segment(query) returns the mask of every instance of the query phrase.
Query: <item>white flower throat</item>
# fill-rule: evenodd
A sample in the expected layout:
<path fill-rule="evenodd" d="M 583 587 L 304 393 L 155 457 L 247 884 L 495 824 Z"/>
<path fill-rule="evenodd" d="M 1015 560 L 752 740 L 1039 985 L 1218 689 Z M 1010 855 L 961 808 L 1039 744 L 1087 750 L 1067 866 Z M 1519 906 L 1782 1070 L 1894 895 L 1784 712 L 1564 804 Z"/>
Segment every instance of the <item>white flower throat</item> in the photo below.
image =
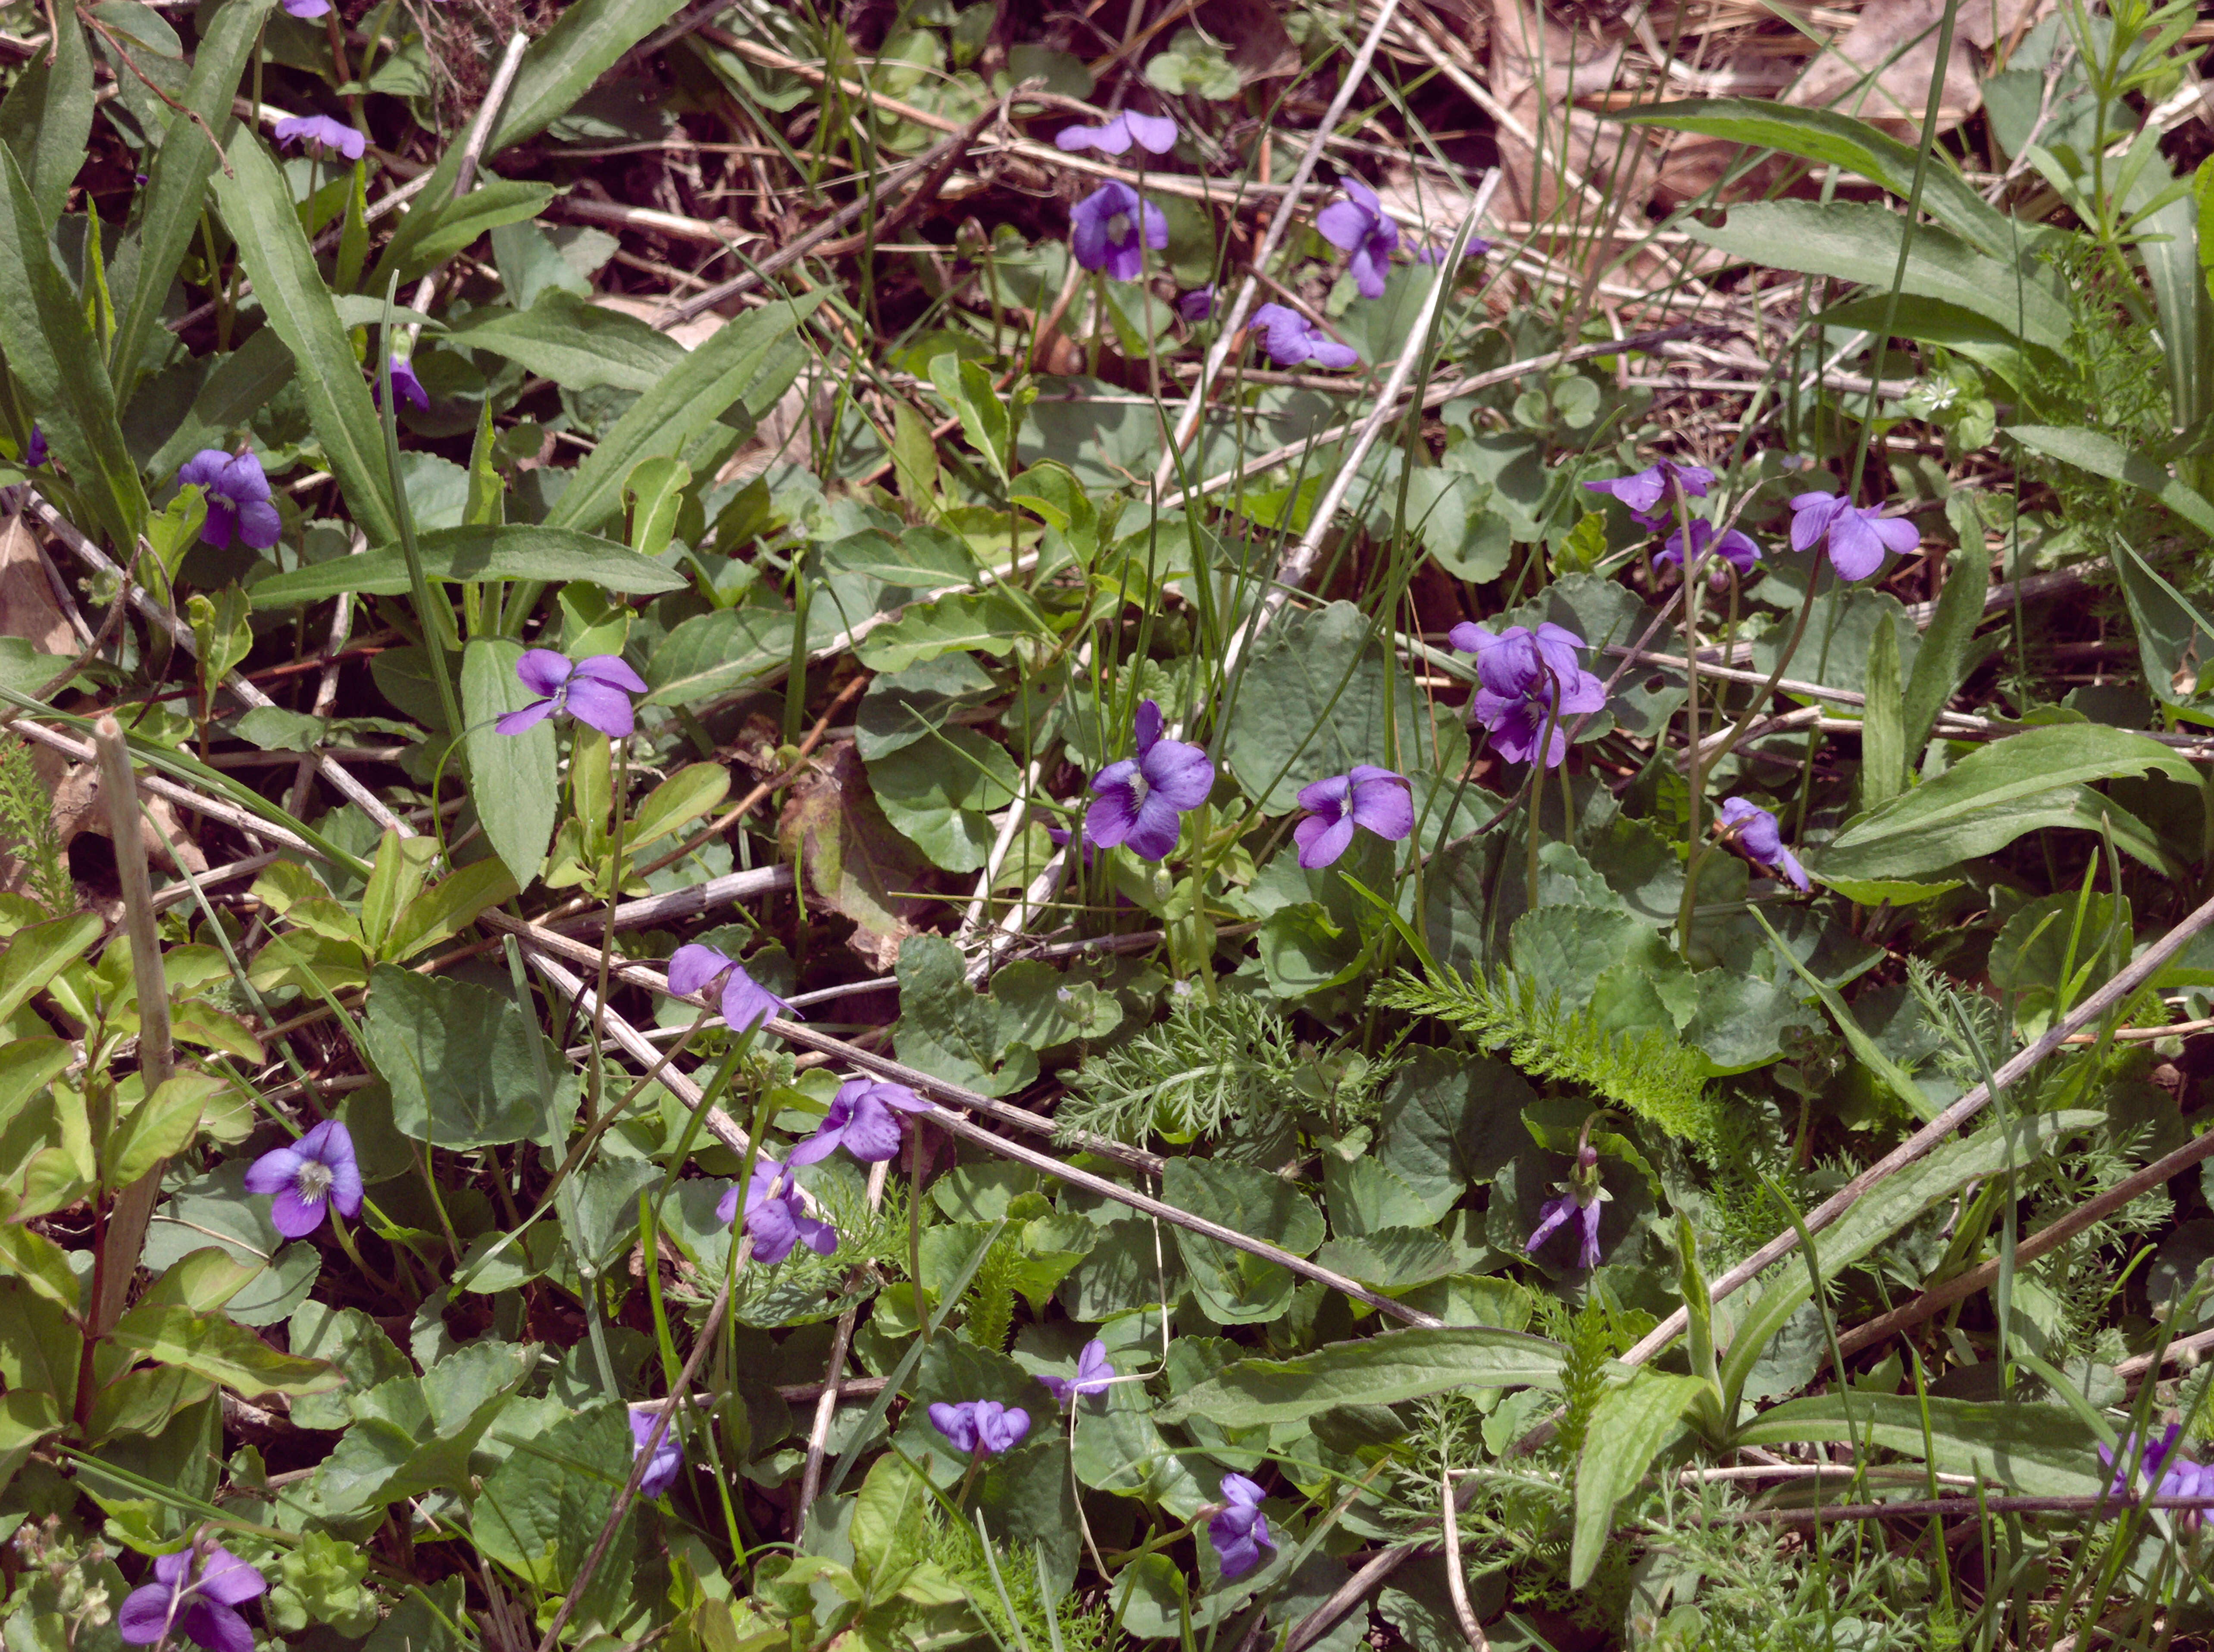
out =
<path fill-rule="evenodd" d="M 311 1202 L 324 1198 L 332 1184 L 334 1174 L 330 1167 L 318 1161 L 310 1160 L 302 1165 L 296 1177 L 296 1189 L 299 1197 Z"/>

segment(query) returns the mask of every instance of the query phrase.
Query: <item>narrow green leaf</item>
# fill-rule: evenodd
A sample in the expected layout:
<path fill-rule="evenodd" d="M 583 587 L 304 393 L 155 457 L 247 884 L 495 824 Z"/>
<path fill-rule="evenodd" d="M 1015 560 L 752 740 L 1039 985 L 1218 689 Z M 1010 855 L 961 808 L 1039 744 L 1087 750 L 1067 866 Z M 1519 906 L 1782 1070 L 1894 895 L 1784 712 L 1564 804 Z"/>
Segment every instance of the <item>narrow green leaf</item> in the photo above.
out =
<path fill-rule="evenodd" d="M 773 303 L 725 325 L 638 399 L 577 469 L 546 518 L 546 526 L 595 531 L 620 509 L 621 486 L 639 462 L 650 457 L 678 454 L 743 396 L 753 400 L 767 394 L 756 382 L 776 345 L 806 319 L 825 295 L 818 292 L 797 300 Z M 555 32 L 590 5 L 589 2 L 566 15 Z"/>
<path fill-rule="evenodd" d="M 295 370 L 292 355 L 273 327 L 258 329 L 238 347 L 222 358 L 204 383 L 184 419 L 144 467 L 145 474 L 158 478 L 168 478 L 199 450 L 222 444 L 229 431 L 249 422 L 291 381 Z"/>
<path fill-rule="evenodd" d="M 1575 1513 L 1569 1575 L 1570 1587 L 1581 1589 L 1588 1582 L 1610 1536 L 1615 1508 L 1646 1474 L 1656 1453 L 1679 1431 L 1685 1411 L 1710 1391 L 1703 1378 L 1640 1369 L 1629 1385 L 1602 1394 L 1593 1411 L 1578 1461 L 1575 1480 Z"/>
<path fill-rule="evenodd" d="M 590 303 L 558 287 L 547 287 L 527 311 L 489 308 L 474 312 L 453 333 L 455 342 L 507 358 L 572 391 L 606 387 L 646 392 L 678 367 L 687 356 L 682 346 L 632 316 Z"/>
<path fill-rule="evenodd" d="M 2014 1166 L 2027 1166 L 2075 1135 L 2100 1128 L 2105 1114 L 2073 1109 L 2015 1121 L 2005 1129 L 1989 1128 L 1973 1137 L 1948 1142 L 1868 1191 L 1821 1239 L 1820 1262 L 1831 1278 L 1860 1260 L 1960 1187 Z M 1747 1377 L 1767 1344 L 1802 1304 L 1812 1299 L 1812 1286 L 1802 1267 L 1784 1270 L 1742 1319 L 1722 1365 L 1727 1415 L 1732 1414 Z"/>
<path fill-rule="evenodd" d="M 69 190 L 83 163 L 95 105 L 92 67 L 83 29 L 71 22 L 60 30 L 51 64 L 45 52 L 37 52 L 0 107 L 0 141 L 13 153 L 30 186 L 42 225 L 49 235 L 64 210 Z"/>
<path fill-rule="evenodd" d="M 1881 1080 L 1914 1115 L 1926 1123 L 1938 1112 L 1906 1070 L 1890 1057 L 1861 1026 L 1840 994 L 1812 973 L 1778 935 L 1756 905 L 1746 909 L 1768 935 L 1777 951 L 1815 994 L 1833 1017 L 1854 1055 Z"/>
<path fill-rule="evenodd" d="M 1932 1465 L 1944 1472 L 1976 1474 L 2012 1491 L 2035 1496 L 2095 1496 L 2113 1476 L 2095 1454 L 2099 1439 L 2085 1421 L 2061 1405 L 1979 1403 L 1946 1398 L 1856 1393 L 1821 1395 L 1778 1404 L 1752 1421 L 1735 1436 L 1741 1446 L 1844 1441 L 1867 1442 L 1920 1459 L 1925 1452 L 1924 1405 Z"/>
<path fill-rule="evenodd" d="M 1872 810 L 1890 800 L 1904 788 L 1907 756 L 1903 719 L 1899 652 L 1895 626 L 1885 624 L 1877 626 L 1867 662 L 1864 690 L 1866 697 L 1862 728 L 1862 761 L 1859 786 L 1861 807 Z"/>
<path fill-rule="evenodd" d="M 1908 878 L 1994 851 L 2039 826 L 2068 823 L 2096 829 L 2101 813 L 2111 813 L 2119 827 L 2128 812 L 2095 794 L 2084 798 L 2070 790 L 2089 782 L 2158 772 L 2197 786 L 2190 764 L 2142 734 L 2099 725 L 2078 724 L 2033 728 L 1981 748 L 1945 774 L 1850 822 L 1817 862 L 1819 872 L 1849 878 Z M 2118 838 L 2118 844 L 2138 854 L 2140 846 Z M 2163 864 L 2155 842 L 2150 863 Z"/>
<path fill-rule="evenodd" d="M 162 304 L 197 233 L 206 200 L 208 180 L 218 165 L 217 152 L 199 124 L 186 115 L 175 116 L 147 167 L 135 278 L 111 347 L 111 372 L 124 403 L 128 404 L 162 323 Z M 232 103 L 257 38 L 276 0 L 227 0 L 209 20 L 195 48 L 192 73 L 180 101 L 218 134 L 226 150 L 232 148 L 238 128 L 232 114 Z M 70 162 L 72 171 L 83 159 L 81 152 Z"/>
<path fill-rule="evenodd" d="M 1247 1359 L 1237 1361 L 1171 1399 L 1156 1412 L 1157 1421 L 1176 1423 L 1196 1415 L 1226 1430 L 1297 1421 L 1349 1404 L 1383 1404 L 1465 1387 L 1557 1386 L 1562 1355 L 1560 1346 L 1541 1337 L 1482 1326 L 1396 1330 L 1355 1341 L 1336 1343 L 1287 1360 Z"/>
<path fill-rule="evenodd" d="M 472 639 L 464 649 L 461 682 L 472 795 L 490 842 L 518 890 L 528 888 L 536 878 L 554 830 L 560 799 L 554 721 L 547 718 L 517 735 L 502 735 L 492 726 L 495 718 L 529 704 L 535 697 L 516 675 L 516 665 L 524 650 L 509 639 Z"/>
<path fill-rule="evenodd" d="M 523 58 L 501 119 L 486 152 L 492 155 L 536 134 L 565 113 L 616 60 L 676 11 L 681 0 L 581 0 L 563 10 L 553 28 L 532 44 Z"/>
<path fill-rule="evenodd" d="M 310 422 L 355 519 L 374 544 L 396 542 L 400 529 L 382 448 L 376 410 L 361 369 L 300 225 L 284 177 L 257 138 L 242 132 L 228 148 L 234 175 L 214 174 L 215 191 L 225 221 L 238 242 L 240 255 L 270 322 L 294 355 Z"/>
<path fill-rule="evenodd" d="M 612 541 L 566 529 L 511 524 L 500 526 L 465 526 L 432 530 L 418 537 L 425 572 L 430 579 L 458 582 L 588 580 L 614 593 L 657 594 L 683 588 L 681 576 Z M 346 592 L 386 596 L 407 595 L 411 585 L 401 548 L 388 545 L 354 556 L 337 558 L 262 579 L 250 591 L 257 609 L 284 608 Z"/>
<path fill-rule="evenodd" d="M 1786 201 L 1740 203 L 1731 207 L 1727 224 L 1717 229 L 1686 219 L 1684 233 L 1736 259 L 1888 290 L 1898 274 L 1905 220 L 1891 208 L 1875 203 Z M 2054 352 L 2066 348 L 2070 336 L 2070 315 L 2045 272 L 1985 256 L 1944 228 L 1924 224 L 1915 229 L 1899 287 L 1905 292 L 1953 303 L 2007 326 L 2032 344 Z"/>
<path fill-rule="evenodd" d="M 2214 688 L 2214 625 L 2127 541 L 2116 535 L 2110 539 L 2113 565 L 2122 588 L 2137 639 L 2147 687 L 2162 704 L 2186 707 L 2199 697 L 2202 683 Z"/>
<path fill-rule="evenodd" d="M 447 201 L 439 210 L 434 223 L 426 223 L 397 266 L 402 284 L 419 278 L 493 229 L 535 217 L 560 191 L 554 185 L 491 177 L 464 195 Z"/>
<path fill-rule="evenodd" d="M 218 1318 L 203 1318 L 180 1306 L 168 1305 L 135 1309 L 119 1322 L 113 1335 L 116 1343 L 163 1364 L 183 1368 L 247 1396 L 272 1392 L 296 1394 L 324 1392 L 344 1386 L 343 1374 L 322 1361 L 301 1358 L 272 1349 L 248 1328 Z"/>
<path fill-rule="evenodd" d="M 0 151 L 0 347 L 55 452 L 114 546 L 133 548 L 148 511 L 148 502 L 121 433 L 110 381 L 82 305 L 54 252 L 38 207 L 12 150 Z"/>
<path fill-rule="evenodd" d="M 2089 429 L 2014 425 L 2004 432 L 2027 448 L 2108 480 L 2122 481 L 2155 496 L 2168 508 L 2203 531 L 2214 535 L 2214 504 L 2176 478 L 2155 460 L 2126 448 L 2114 437 Z"/>
<path fill-rule="evenodd" d="M 1971 642 L 1984 610 L 1991 555 L 1977 545 L 1965 545 L 1954 557 L 1930 626 L 1925 633 L 1906 684 L 1900 713 L 1906 763 L 1912 765 L 1928 742 L 1937 715 L 1959 685 L 1965 672 Z"/>
<path fill-rule="evenodd" d="M 1750 98 L 1717 98 L 1625 110 L 1600 118 L 1706 135 L 1838 167 L 1878 185 L 1902 200 L 1912 194 L 1918 150 L 1850 115 L 1832 108 L 1806 107 Z M 2012 255 L 2026 233 L 1985 200 L 1954 170 L 1942 149 L 1935 153 L 1922 180 L 1921 205 L 1931 217 L 1987 254 L 2002 259 Z"/>

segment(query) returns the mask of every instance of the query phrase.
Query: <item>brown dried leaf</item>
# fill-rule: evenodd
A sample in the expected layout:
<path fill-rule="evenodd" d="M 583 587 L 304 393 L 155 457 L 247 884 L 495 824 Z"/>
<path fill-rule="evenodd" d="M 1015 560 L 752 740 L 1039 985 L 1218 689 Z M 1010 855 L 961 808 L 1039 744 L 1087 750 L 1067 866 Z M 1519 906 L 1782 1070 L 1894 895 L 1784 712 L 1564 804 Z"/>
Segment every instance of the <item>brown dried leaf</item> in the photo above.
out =
<path fill-rule="evenodd" d="M 810 895 L 856 923 L 847 944 L 876 970 L 889 970 L 896 960 L 902 941 L 915 931 L 914 921 L 929 902 L 911 894 L 927 873 L 911 846 L 892 828 L 875 800 L 859 754 L 850 740 L 825 749 L 810 774 L 795 782 L 778 825 L 782 854 L 804 868 Z"/>
<path fill-rule="evenodd" d="M 31 530 L 19 515 L 0 528 L 0 636 L 24 638 L 40 652 L 72 658 L 78 651 L 77 639 L 54 597 Z"/>

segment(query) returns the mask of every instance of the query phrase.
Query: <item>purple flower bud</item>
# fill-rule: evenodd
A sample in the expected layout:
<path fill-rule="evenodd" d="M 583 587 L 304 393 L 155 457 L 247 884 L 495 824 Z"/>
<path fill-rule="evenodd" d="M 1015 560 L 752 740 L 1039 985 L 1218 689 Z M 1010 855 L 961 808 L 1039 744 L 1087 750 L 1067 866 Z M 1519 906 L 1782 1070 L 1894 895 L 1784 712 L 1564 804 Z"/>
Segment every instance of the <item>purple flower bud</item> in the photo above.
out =
<path fill-rule="evenodd" d="M 394 354 L 389 358 L 391 378 L 398 401 L 414 406 L 419 410 L 427 410 L 430 401 L 427 392 L 414 372 L 408 358 Z M 382 384 L 376 373 L 371 369 L 369 375 L 373 402 L 381 407 Z"/>
<path fill-rule="evenodd" d="M 358 1215 L 364 1198 L 364 1183 L 348 1129 L 342 1123 L 330 1119 L 312 1128 L 291 1147 L 278 1148 L 259 1157 L 245 1173 L 244 1186 L 249 1193 L 274 1196 L 271 1214 L 273 1224 L 286 1238 L 297 1239 L 315 1231 L 323 1221 L 327 1204 L 350 1220 Z"/>
<path fill-rule="evenodd" d="M 1178 314 L 1188 322 L 1197 323 L 1211 318 L 1214 310 L 1214 287 L 1210 284 L 1182 294 L 1177 300 Z"/>
<path fill-rule="evenodd" d="M 291 16 L 304 21 L 318 20 L 327 15 L 331 9 L 329 0 L 282 0 L 283 9 Z"/>
<path fill-rule="evenodd" d="M 1727 529 L 1717 537 L 1714 524 L 1700 517 L 1691 521 L 1691 558 L 1694 562 L 1712 552 L 1737 570 L 1740 576 L 1749 573 L 1761 555 L 1758 543 L 1735 529 Z M 1660 550 L 1652 560 L 1656 569 L 1665 566 L 1682 566 L 1685 561 L 1683 529 L 1679 527 L 1664 541 Z M 1710 573 L 1710 582 L 1718 587 L 1727 581 L 1722 568 L 1716 567 Z"/>
<path fill-rule="evenodd" d="M 26 468 L 34 469 L 43 468 L 46 463 L 49 456 L 48 445 L 41 428 L 34 422 L 27 446 L 23 459 Z"/>
<path fill-rule="evenodd" d="M 658 1499 L 672 1487 L 685 1461 L 672 1416 L 655 1447 L 649 1465 L 639 1481 L 638 1496 L 649 1499 Z M 658 1404 L 645 1410 L 632 1410 L 627 1415 L 633 1440 L 633 1460 L 643 1453 L 659 1418 L 662 1406 Z"/>

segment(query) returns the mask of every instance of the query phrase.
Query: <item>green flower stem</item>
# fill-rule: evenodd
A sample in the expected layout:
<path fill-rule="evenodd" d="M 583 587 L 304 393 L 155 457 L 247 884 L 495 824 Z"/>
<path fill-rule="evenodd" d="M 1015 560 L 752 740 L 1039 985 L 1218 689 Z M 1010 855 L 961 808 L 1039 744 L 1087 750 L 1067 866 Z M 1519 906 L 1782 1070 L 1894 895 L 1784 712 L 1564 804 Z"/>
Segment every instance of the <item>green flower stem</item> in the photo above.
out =
<path fill-rule="evenodd" d="M 391 377 L 391 342 L 394 334 L 392 315 L 397 281 L 396 271 L 388 279 L 380 341 L 378 375 L 382 395 L 380 409 L 395 515 L 413 596 L 423 629 L 423 641 L 451 743 L 459 740 L 465 726 L 445 655 L 446 635 L 451 629 L 450 612 L 441 624 L 417 543 L 405 484 L 401 472 L 394 402 Z"/>

